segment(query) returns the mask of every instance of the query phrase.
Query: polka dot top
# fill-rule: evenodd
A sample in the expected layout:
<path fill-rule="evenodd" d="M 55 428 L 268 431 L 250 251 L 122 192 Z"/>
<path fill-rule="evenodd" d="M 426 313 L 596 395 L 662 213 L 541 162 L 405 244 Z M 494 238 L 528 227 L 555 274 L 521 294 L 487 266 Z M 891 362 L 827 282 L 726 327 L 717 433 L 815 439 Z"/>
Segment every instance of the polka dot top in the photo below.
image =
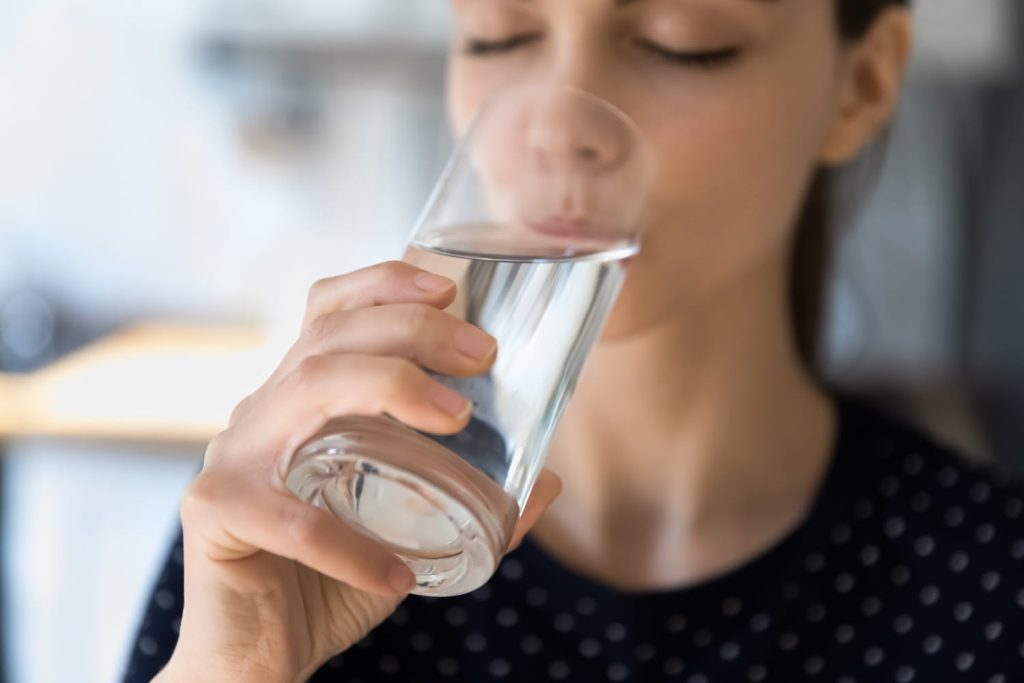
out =
<path fill-rule="evenodd" d="M 964 681 L 994 683 L 1024 682 L 1024 488 L 1000 471 L 968 463 L 913 429 L 849 398 L 836 398 L 841 412 L 838 437 L 826 477 L 805 521 L 761 555 L 713 579 L 675 589 L 640 592 L 617 591 L 561 565 L 528 539 L 504 560 L 491 582 L 467 595 L 443 599 L 412 596 L 358 644 L 327 662 L 310 680 L 316 683 L 544 681 L 722 683 L 819 681 L 832 683 Z M 130 658 L 126 682 L 150 681 L 168 659 L 176 641 L 182 602 L 182 571 L 179 539 L 156 588 Z"/>

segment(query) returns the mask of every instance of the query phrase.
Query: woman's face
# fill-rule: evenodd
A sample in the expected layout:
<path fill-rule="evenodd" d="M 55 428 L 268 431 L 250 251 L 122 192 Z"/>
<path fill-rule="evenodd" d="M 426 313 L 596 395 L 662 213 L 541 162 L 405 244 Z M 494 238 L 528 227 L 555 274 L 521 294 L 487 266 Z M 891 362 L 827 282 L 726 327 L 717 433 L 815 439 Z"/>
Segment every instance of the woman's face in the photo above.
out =
<path fill-rule="evenodd" d="M 503 88 L 524 83 L 555 83 L 576 86 L 613 102 L 640 126 L 654 152 L 657 174 L 641 252 L 630 264 L 628 279 L 605 336 L 630 336 L 672 316 L 683 308 L 705 306 L 735 286 L 782 286 L 795 219 L 837 110 L 843 53 L 836 31 L 833 2 L 821 0 L 453 0 L 456 22 L 449 76 L 450 115 L 456 132 L 463 130 L 479 102 Z"/>

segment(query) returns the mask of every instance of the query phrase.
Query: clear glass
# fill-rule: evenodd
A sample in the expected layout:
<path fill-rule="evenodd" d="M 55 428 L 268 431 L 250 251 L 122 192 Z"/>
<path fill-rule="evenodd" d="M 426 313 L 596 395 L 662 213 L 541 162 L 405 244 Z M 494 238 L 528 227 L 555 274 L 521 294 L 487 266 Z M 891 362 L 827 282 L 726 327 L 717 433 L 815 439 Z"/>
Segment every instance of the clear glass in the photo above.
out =
<path fill-rule="evenodd" d="M 459 295 L 447 311 L 487 331 L 499 341 L 498 359 L 487 374 L 471 378 L 436 377 L 474 401 L 470 425 L 457 435 L 440 437 L 416 432 L 388 416 L 335 418 L 295 452 L 287 484 L 300 498 L 330 510 L 356 528 L 392 548 L 418 576 L 414 593 L 439 596 L 465 593 L 487 582 L 509 543 L 514 526 L 542 466 L 547 446 L 585 360 L 609 313 L 624 278 L 624 261 L 638 252 L 640 224 L 652 177 L 652 157 L 636 125 L 611 104 L 575 88 L 545 86 L 509 89 L 481 106 L 463 137 L 411 237 L 404 260 L 457 281 Z"/>

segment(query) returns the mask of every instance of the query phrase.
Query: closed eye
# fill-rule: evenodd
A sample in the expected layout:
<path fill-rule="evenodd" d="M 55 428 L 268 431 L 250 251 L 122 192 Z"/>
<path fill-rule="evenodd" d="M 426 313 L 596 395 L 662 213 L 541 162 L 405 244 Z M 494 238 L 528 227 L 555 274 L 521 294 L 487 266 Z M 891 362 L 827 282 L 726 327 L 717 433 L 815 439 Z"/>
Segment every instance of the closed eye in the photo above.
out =
<path fill-rule="evenodd" d="M 670 49 L 652 41 L 641 40 L 640 44 L 658 57 L 673 63 L 694 68 L 709 69 L 725 66 L 736 60 L 740 54 L 740 48 L 732 47 L 703 51 L 678 51 Z"/>
<path fill-rule="evenodd" d="M 536 41 L 540 38 L 540 33 L 527 33 L 499 40 L 489 40 L 472 38 L 467 40 L 463 52 L 470 56 L 486 56 L 506 53 Z"/>

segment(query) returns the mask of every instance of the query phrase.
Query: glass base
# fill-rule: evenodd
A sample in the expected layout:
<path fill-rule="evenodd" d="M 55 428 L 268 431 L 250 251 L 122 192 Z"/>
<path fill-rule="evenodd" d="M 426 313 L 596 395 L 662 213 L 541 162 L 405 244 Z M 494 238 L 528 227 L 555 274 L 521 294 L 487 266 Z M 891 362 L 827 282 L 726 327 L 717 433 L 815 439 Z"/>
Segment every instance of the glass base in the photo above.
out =
<path fill-rule="evenodd" d="M 288 487 L 301 499 L 330 511 L 356 529 L 389 547 L 406 562 L 417 578 L 412 593 L 435 596 L 459 595 L 475 589 L 488 581 L 509 543 L 518 512 L 517 504 L 497 484 L 440 444 L 386 417 L 347 417 L 333 420 L 295 453 L 287 480 Z"/>

